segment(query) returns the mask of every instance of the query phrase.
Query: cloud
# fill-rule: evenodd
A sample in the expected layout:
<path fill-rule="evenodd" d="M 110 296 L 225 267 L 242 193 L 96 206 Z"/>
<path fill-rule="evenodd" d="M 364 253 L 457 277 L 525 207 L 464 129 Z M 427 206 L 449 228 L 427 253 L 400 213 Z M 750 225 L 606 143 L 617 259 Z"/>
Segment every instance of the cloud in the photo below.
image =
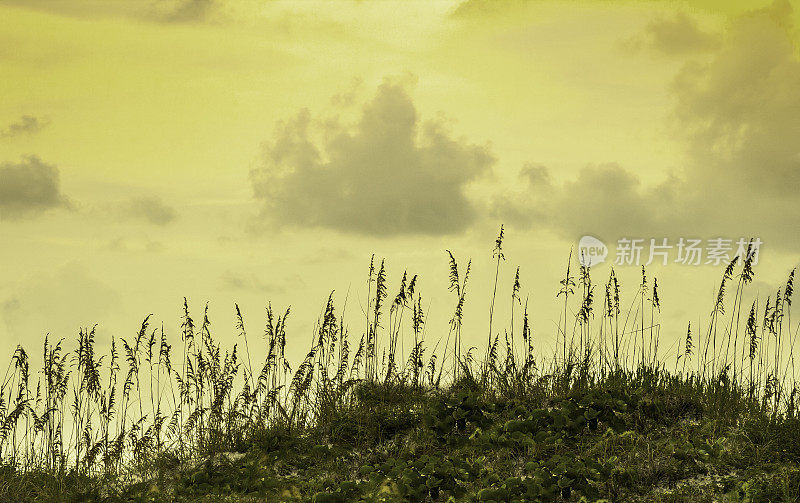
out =
<path fill-rule="evenodd" d="M 718 183 L 742 193 L 759 193 L 772 196 L 796 197 L 800 179 L 800 97 L 800 59 L 790 30 L 791 6 L 786 2 L 778 2 L 768 9 L 756 11 L 740 18 L 733 26 L 726 44 L 707 65 L 689 64 L 675 82 L 673 89 L 677 99 L 676 114 L 678 130 L 685 132 L 689 152 L 696 163 L 697 183 Z"/>
<path fill-rule="evenodd" d="M 474 145 L 452 137 L 442 124 L 434 121 L 422 122 L 410 96 L 402 85 L 386 81 L 379 87 L 375 97 L 362 108 L 359 121 L 350 128 L 336 120 L 327 122 L 323 127 L 316 127 L 308 110 L 301 111 L 293 118 L 279 124 L 275 136 L 266 148 L 260 165 L 250 173 L 255 197 L 263 204 L 262 217 L 274 223 L 326 228 L 361 234 L 378 235 L 459 233 L 473 223 L 478 212 L 464 193 L 465 187 L 488 170 L 494 160 L 487 147 Z"/>
<path fill-rule="evenodd" d="M 549 194 L 554 190 L 549 170 L 546 166 L 530 163 L 525 165 L 518 175 L 517 183 L 511 188 L 507 188 L 500 193 L 495 195 L 490 204 L 490 211 L 493 217 L 513 224 L 519 227 L 535 227 L 542 228 L 552 224 Z"/>
<path fill-rule="evenodd" d="M 563 208 L 565 211 L 551 211 L 553 222 L 559 228 L 572 229 L 582 234 L 594 232 L 604 236 L 612 236 L 620 232 L 629 235 L 648 235 L 654 233 L 674 232 L 664 221 L 664 214 L 653 210 L 674 207 L 674 192 L 671 188 L 676 181 L 668 181 L 654 188 L 643 187 L 639 178 L 633 173 L 615 164 L 597 166 L 590 166 L 583 169 L 575 180 L 566 182 L 560 191 L 554 193 L 555 208 Z"/>
<path fill-rule="evenodd" d="M 123 212 L 129 216 L 144 220 L 155 225 L 165 225 L 175 220 L 177 213 L 174 208 L 166 203 L 159 196 L 144 196 L 133 198 L 123 205 Z"/>
<path fill-rule="evenodd" d="M 219 7 L 216 0 L 182 0 L 177 2 L 169 2 L 168 8 L 161 17 L 164 21 L 180 23 L 204 21 Z"/>
<path fill-rule="evenodd" d="M 27 115 L 22 115 L 19 120 L 10 124 L 0 131 L 0 138 L 9 138 L 17 136 L 36 134 L 49 124 L 49 122 L 33 116 Z"/>
<path fill-rule="evenodd" d="M 718 48 L 720 44 L 720 37 L 716 34 L 706 32 L 700 29 L 696 21 L 684 13 L 680 12 L 671 17 L 661 17 L 651 22 L 647 27 L 643 37 L 636 37 L 630 42 L 634 45 L 647 47 L 656 52 L 671 56 L 705 52 Z"/>
<path fill-rule="evenodd" d="M 68 206 L 68 202 L 65 196 L 61 193 L 59 171 L 56 166 L 45 163 L 35 156 L 28 156 L 18 163 L 0 163 L 0 219 L 15 218 L 41 213 L 49 209 Z"/>
<path fill-rule="evenodd" d="M 453 11 L 451 15 L 454 18 L 479 18 L 487 16 L 491 16 L 513 12 L 532 3 L 530 0 L 465 0 L 458 5 Z"/>
<path fill-rule="evenodd" d="M 621 236 L 670 235 L 677 230 L 671 223 L 682 221 L 676 214 L 681 212 L 675 207 L 678 200 L 677 191 L 683 186 L 680 180 L 671 177 L 655 187 L 645 187 L 636 174 L 615 164 L 584 167 L 575 178 L 555 186 L 550 180 L 550 171 L 544 166 L 528 166 L 521 172 L 514 193 L 505 193 L 494 201 L 493 210 L 494 215 L 519 227 L 529 227 L 552 230 L 568 239 L 587 234 L 613 239 Z M 664 208 L 670 208 L 669 213 L 660 210 Z"/>
<path fill-rule="evenodd" d="M 37 272 L 12 287 L 13 294 L 0 300 L 0 314 L 8 332 L 13 338 L 21 340 L 51 332 L 53 338 L 72 336 L 81 327 L 91 326 L 100 321 L 120 306 L 120 297 L 118 292 L 94 277 L 88 268 L 72 261 L 50 272 Z M 75 302 L 76 292 L 80 292 L 80 302 Z"/>
<path fill-rule="evenodd" d="M 793 230 L 800 227 L 800 146 L 798 139 L 800 126 L 800 59 L 792 35 L 790 6 L 785 2 L 778 2 L 769 8 L 749 13 L 734 21 L 718 48 L 700 62 L 692 57 L 671 85 L 675 100 L 673 128 L 685 146 L 686 164 L 679 173 L 662 173 L 662 181 L 654 185 L 643 185 L 633 168 L 610 164 L 586 167 L 574 178 L 555 186 L 549 182 L 550 170 L 544 167 L 522 174 L 515 192 L 493 204 L 493 213 L 519 225 L 544 228 L 572 238 L 589 232 L 611 239 L 628 236 L 653 237 L 701 236 L 760 237 L 772 247 L 787 249 L 800 245 L 800 235 Z"/>

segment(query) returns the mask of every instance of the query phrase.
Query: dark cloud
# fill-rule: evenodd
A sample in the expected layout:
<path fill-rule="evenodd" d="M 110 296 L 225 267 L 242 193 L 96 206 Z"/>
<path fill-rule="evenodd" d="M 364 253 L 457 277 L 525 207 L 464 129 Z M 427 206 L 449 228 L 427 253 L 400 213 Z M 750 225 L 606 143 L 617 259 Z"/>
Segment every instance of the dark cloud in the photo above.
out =
<path fill-rule="evenodd" d="M 530 4 L 532 0 L 465 0 L 458 5 L 453 11 L 451 16 L 455 18 L 469 18 L 491 16 L 515 11 L 520 8 Z"/>
<path fill-rule="evenodd" d="M 706 32 L 700 29 L 695 20 L 684 13 L 678 13 L 671 17 L 663 17 L 653 21 L 648 25 L 644 39 L 639 41 L 655 51 L 669 55 L 681 55 L 709 51 L 718 47 L 721 39 L 718 35 Z"/>
<path fill-rule="evenodd" d="M 21 217 L 40 213 L 46 210 L 67 205 L 67 200 L 61 192 L 59 174 L 56 166 L 45 163 L 35 156 L 28 156 L 18 163 L 0 163 L 0 218 L 4 219 Z"/>
<path fill-rule="evenodd" d="M 262 202 L 264 217 L 276 223 L 326 228 L 371 235 L 459 233 L 470 225 L 476 217 L 476 209 L 464 194 L 465 187 L 488 169 L 494 160 L 486 147 L 474 145 L 454 138 L 437 122 L 421 122 L 411 98 L 402 86 L 388 81 L 380 86 L 375 97 L 363 107 L 359 121 L 351 128 L 336 121 L 326 123 L 325 128 L 316 128 L 308 111 L 302 111 L 296 117 L 280 124 L 275 137 L 266 147 L 262 163 L 250 173 L 255 197 Z"/>
<path fill-rule="evenodd" d="M 142 219 L 152 224 L 159 225 L 165 225 L 171 222 L 176 218 L 177 214 L 176 210 L 171 206 L 166 203 L 158 196 L 144 196 L 134 198 L 124 205 L 124 209 L 127 214 L 132 217 Z"/>
<path fill-rule="evenodd" d="M 635 235 L 651 234 L 655 231 L 668 232 L 672 230 L 662 220 L 665 215 L 655 209 L 674 207 L 672 182 L 667 182 L 653 189 L 644 187 L 637 175 L 614 164 L 594 166 L 583 169 L 575 180 L 566 182 L 560 190 L 553 193 L 554 209 L 563 207 L 564 211 L 551 211 L 554 224 L 559 228 L 573 229 L 584 235 L 593 232 L 606 236 L 613 236 L 615 231 L 624 230 L 626 234 Z"/>
<path fill-rule="evenodd" d="M 576 178 L 555 186 L 551 181 L 549 170 L 542 166 L 528 166 L 521 173 L 514 193 L 504 194 L 494 202 L 494 215 L 517 226 L 550 229 L 568 238 L 588 234 L 614 239 L 622 235 L 650 235 L 656 232 L 670 235 L 676 231 L 671 222 L 682 219 L 676 215 L 682 211 L 675 208 L 682 182 L 672 177 L 656 187 L 645 187 L 636 174 L 615 164 L 608 164 L 583 168 Z M 662 208 L 671 208 L 670 212 L 661 211 Z"/>
<path fill-rule="evenodd" d="M 693 236 L 761 237 L 768 245 L 786 249 L 800 245 L 800 192 L 800 72 L 800 63 L 790 24 L 791 10 L 787 2 L 778 2 L 770 8 L 749 13 L 734 22 L 718 49 L 702 64 L 694 60 L 688 62 L 673 84 L 675 100 L 674 129 L 685 142 L 687 163 L 679 174 L 664 173 L 660 184 L 645 186 L 632 168 L 613 165 L 587 167 L 574 179 L 555 186 L 548 181 L 549 171 L 541 167 L 523 174 L 516 191 L 494 204 L 494 213 L 518 224 L 547 228 L 573 238 L 588 232 L 612 239 L 624 236 L 660 237 Z"/>
<path fill-rule="evenodd" d="M 494 197 L 494 201 L 490 204 L 492 216 L 520 227 L 544 227 L 552 225 L 552 220 L 550 216 L 550 203 L 549 196 L 554 190 L 549 171 L 544 165 L 528 164 L 520 171 L 517 182 L 512 189 L 506 190 Z"/>
<path fill-rule="evenodd" d="M 800 246 L 800 235 L 794 231 L 800 227 L 800 95 L 800 58 L 792 24 L 792 9 L 789 2 L 779 1 L 766 8 L 742 16 L 733 23 L 724 44 L 705 65 L 689 63 L 676 80 L 673 88 L 676 98 L 675 129 L 685 138 L 690 165 L 685 175 L 689 192 L 694 194 L 692 208 L 709 216 L 710 224 L 725 228 L 741 228 L 767 236 L 772 243 L 782 247 Z"/>
<path fill-rule="evenodd" d="M 800 183 L 800 64 L 797 48 L 790 32 L 791 7 L 787 2 L 778 2 L 770 8 L 745 15 L 735 23 L 725 45 L 707 65 L 692 64 L 687 66 L 675 83 L 677 127 L 686 134 L 690 153 L 696 164 L 694 174 L 698 183 L 724 185 L 738 192 L 795 197 Z"/>
<path fill-rule="evenodd" d="M 194 22 L 206 20 L 218 7 L 217 0 L 183 0 L 176 2 L 169 2 L 169 7 L 162 17 L 163 20 L 170 22 Z"/>
<path fill-rule="evenodd" d="M 22 115 L 20 119 L 10 124 L 1 130 L 0 131 L 0 138 L 9 138 L 17 136 L 34 134 L 40 131 L 49 124 L 49 122 L 33 116 L 27 115 Z"/>

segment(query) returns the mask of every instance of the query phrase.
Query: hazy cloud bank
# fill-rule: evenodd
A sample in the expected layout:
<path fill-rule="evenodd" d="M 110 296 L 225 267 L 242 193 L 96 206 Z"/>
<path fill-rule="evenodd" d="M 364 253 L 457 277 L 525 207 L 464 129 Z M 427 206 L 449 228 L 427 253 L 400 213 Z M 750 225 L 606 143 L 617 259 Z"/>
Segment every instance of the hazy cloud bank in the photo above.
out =
<path fill-rule="evenodd" d="M 655 53 L 670 56 L 682 56 L 706 52 L 719 48 L 721 41 L 721 34 L 708 32 L 700 28 L 696 20 L 681 11 L 669 17 L 659 17 L 649 23 L 644 33 L 625 41 L 625 47 L 636 50 L 647 49 Z"/>
<path fill-rule="evenodd" d="M 760 236 L 771 245 L 785 248 L 800 245 L 800 238 L 794 230 L 800 227 L 800 95 L 800 61 L 791 21 L 791 5 L 778 1 L 769 8 L 752 12 L 734 21 L 716 49 L 700 58 L 689 58 L 671 86 L 675 99 L 672 129 L 685 143 L 686 165 L 672 173 L 663 173 L 662 183 L 644 186 L 636 172 L 637 167 L 609 164 L 586 167 L 576 178 L 554 186 L 548 167 L 527 168 L 521 172 L 519 184 L 511 194 L 496 197 L 492 213 L 523 226 L 547 228 L 571 238 L 590 232 L 612 239 L 627 236 L 670 236 L 685 235 Z M 673 26 L 671 35 L 660 35 L 684 53 L 699 43 L 696 32 Z"/>
<path fill-rule="evenodd" d="M 17 340 L 21 341 L 32 336 L 42 337 L 49 332 L 52 338 L 69 337 L 76 333 L 80 327 L 91 327 L 120 306 L 120 297 L 118 292 L 94 277 L 91 270 L 77 262 L 69 262 L 52 271 L 34 273 L 23 281 L 15 285 L 11 295 L 0 299 L 0 316 L 3 320 L 7 333 Z M 78 291 L 80 302 L 74 303 Z"/>

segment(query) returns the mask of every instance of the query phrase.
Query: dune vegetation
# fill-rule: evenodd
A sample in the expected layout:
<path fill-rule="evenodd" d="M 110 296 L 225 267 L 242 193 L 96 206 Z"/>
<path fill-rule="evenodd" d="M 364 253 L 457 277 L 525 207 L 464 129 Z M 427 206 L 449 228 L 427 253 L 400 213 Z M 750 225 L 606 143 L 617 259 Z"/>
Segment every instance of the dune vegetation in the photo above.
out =
<path fill-rule="evenodd" d="M 213 336 L 207 308 L 198 318 L 184 300 L 179 340 L 172 340 L 147 316 L 134 336 L 112 339 L 109 351 L 98 355 L 94 328 L 79 331 L 76 343 L 43 338 L 43 368 L 32 369 L 27 351 L 19 346 L 13 354 L 0 389 L 0 501 L 312 501 L 316 503 L 362 501 L 455 501 L 536 502 L 559 501 L 693 501 L 769 502 L 800 500 L 800 423 L 793 351 L 798 331 L 790 317 L 794 272 L 770 299 L 744 306 L 743 295 L 754 277 L 752 254 L 734 259 L 725 269 L 705 327 L 688 326 L 677 351 L 667 357 L 660 343 L 658 282 L 644 270 L 631 300 L 622 304 L 622 286 L 613 271 L 604 283 L 595 284 L 590 269 L 571 256 L 555 300 L 564 305 L 553 354 L 542 353 L 521 289 L 518 267 L 511 292 L 498 291 L 495 280 L 484 347 L 463 347 L 461 333 L 472 262 L 461 263 L 448 251 L 452 315 L 448 326 L 428 326 L 416 278 L 403 275 L 398 293 L 389 294 L 385 263 L 372 257 L 367 274 L 368 306 L 366 316 L 344 319 L 332 293 L 316 326 L 306 357 L 297 363 L 286 359 L 287 332 L 291 312 L 267 308 L 266 354 L 252 354 L 241 311 L 236 307 L 235 345 L 225 347 Z M 505 265 L 502 228 L 491 261 L 497 279 Z M 497 320 L 493 307 L 500 302 L 511 302 L 510 319 Z"/>

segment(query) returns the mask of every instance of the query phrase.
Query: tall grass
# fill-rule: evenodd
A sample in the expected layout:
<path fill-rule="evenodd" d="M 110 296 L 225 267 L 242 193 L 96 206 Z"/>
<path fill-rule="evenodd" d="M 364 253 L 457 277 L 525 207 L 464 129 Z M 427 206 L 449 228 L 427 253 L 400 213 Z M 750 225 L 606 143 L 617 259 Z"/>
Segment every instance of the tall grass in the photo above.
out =
<path fill-rule="evenodd" d="M 112 339 L 108 353 L 98 354 L 95 328 L 79 330 L 75 350 L 66 351 L 63 340 L 43 339 L 43 368 L 33 378 L 25 348 L 16 347 L 0 387 L 0 464 L 22 473 L 43 472 L 57 477 L 146 474 L 165 460 L 185 460 L 222 451 L 241 450 L 265 432 L 276 428 L 291 434 L 314 428 L 326 428 L 358 404 L 358 387 L 369 383 L 420 390 L 470 385 L 490 393 L 518 396 L 535 389 L 579 386 L 625 378 L 648 379 L 651 385 L 674 385 L 707 399 L 718 414 L 756 412 L 778 419 L 797 416 L 797 389 L 794 370 L 794 347 L 798 333 L 790 318 L 794 270 L 775 296 L 742 307 L 745 290 L 754 278 L 753 254 L 736 258 L 725 268 L 705 330 L 689 324 L 670 369 L 661 346 L 660 301 L 657 278 L 648 279 L 646 269 L 625 314 L 622 307 L 622 286 L 613 268 L 604 284 L 603 304 L 595 305 L 595 286 L 590 265 L 580 265 L 576 283 L 571 252 L 556 298 L 564 298 L 553 354 L 545 355 L 529 319 L 527 296 L 524 304 L 520 268 L 516 268 L 510 294 L 510 319 L 502 338 L 493 316 L 502 270 L 504 230 L 502 226 L 492 254 L 495 268 L 486 355 L 476 362 L 473 348 L 463 348 L 462 330 L 471 260 L 463 267 L 448 249 L 447 256 L 453 307 L 449 325 L 434 344 L 425 339 L 428 329 L 417 277 L 403 272 L 395 298 L 388 303 L 388 271 L 385 261 L 371 258 L 367 278 L 368 305 L 356 345 L 332 292 L 315 326 L 307 354 L 295 367 L 285 358 L 290 311 L 275 311 L 269 303 L 263 333 L 266 355 L 252 354 L 244 318 L 236 304 L 236 342 L 226 349 L 213 337 L 206 304 L 198 324 L 184 298 L 179 340 L 171 341 L 162 326 L 154 328 L 148 315 L 130 338 Z M 733 299 L 726 296 L 728 284 L 737 277 Z"/>

